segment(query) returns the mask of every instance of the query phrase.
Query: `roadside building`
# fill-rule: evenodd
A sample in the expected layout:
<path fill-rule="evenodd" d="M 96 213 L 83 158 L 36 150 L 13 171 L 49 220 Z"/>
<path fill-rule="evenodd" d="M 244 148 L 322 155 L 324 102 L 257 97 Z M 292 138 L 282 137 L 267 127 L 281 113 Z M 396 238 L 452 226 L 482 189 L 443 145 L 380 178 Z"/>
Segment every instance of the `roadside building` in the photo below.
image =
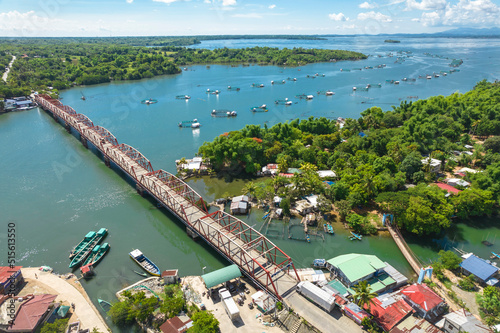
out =
<path fill-rule="evenodd" d="M 160 331 L 164 333 L 182 333 L 186 332 L 189 328 L 193 326 L 193 322 L 192 321 L 189 317 L 185 316 L 175 316 L 175 317 L 168 319 L 165 323 L 160 326 Z"/>
<path fill-rule="evenodd" d="M 247 214 L 250 206 L 249 201 L 249 197 L 245 195 L 241 195 L 233 198 L 230 206 L 231 214 Z"/>
<path fill-rule="evenodd" d="M 429 171 L 433 173 L 439 173 L 440 171 L 441 165 L 441 161 L 437 159 L 435 159 L 428 157 L 430 158 L 425 158 L 421 160 L 421 161 L 424 166 L 425 169 L 429 164 Z"/>
<path fill-rule="evenodd" d="M 464 260 L 460 264 L 463 273 L 467 275 L 473 274 L 475 276 L 476 280 L 483 284 L 494 285 L 498 283 L 498 280 L 495 278 L 498 274 L 498 268 L 491 263 L 491 262 L 478 257 L 471 253 L 464 256 Z"/>
<path fill-rule="evenodd" d="M 348 317 L 352 319 L 354 321 L 359 325 L 361 325 L 362 320 L 365 318 L 370 318 L 370 314 L 369 314 L 364 310 L 354 303 L 349 303 L 344 306 L 344 314 Z"/>
<path fill-rule="evenodd" d="M 30 109 L 36 107 L 36 103 L 34 102 L 30 99 L 26 97 L 13 97 L 15 98 L 4 99 L 4 105 L 5 110 L 10 111 L 21 110 L 25 110 Z"/>
<path fill-rule="evenodd" d="M 408 303 L 416 312 L 420 316 L 428 320 L 433 320 L 444 312 L 446 304 L 444 300 L 440 297 L 425 284 L 414 284 L 405 288 L 400 291 L 404 298 Z"/>
<path fill-rule="evenodd" d="M 278 169 L 279 165 L 277 164 L 267 164 L 266 166 L 262 167 L 261 171 L 263 175 L 275 175 L 278 173 Z"/>
<path fill-rule="evenodd" d="M 439 321 L 436 325 L 440 328 L 446 333 L 459 333 L 463 332 L 472 333 L 492 333 L 495 331 L 482 323 L 482 322 L 469 312 L 464 309 L 459 309 L 459 310 L 449 313 L 443 316 L 443 319 Z"/>
<path fill-rule="evenodd" d="M 305 215 L 312 212 L 314 208 L 307 200 L 299 200 L 295 202 L 295 208 L 299 214 L 304 216 Z"/>
<path fill-rule="evenodd" d="M 399 292 L 381 295 L 371 300 L 370 306 L 369 310 L 378 326 L 386 332 L 388 332 L 414 312 L 411 306 L 404 300 Z"/>
<path fill-rule="evenodd" d="M 334 171 L 330 170 L 319 170 L 317 172 L 320 178 L 334 178 L 336 177 L 336 173 Z"/>
<path fill-rule="evenodd" d="M 405 282 L 401 274 L 391 266 L 387 272 L 388 265 L 375 256 L 371 255 L 357 254 L 353 253 L 338 256 L 327 261 L 326 268 L 335 274 L 342 283 L 349 288 L 357 284 L 361 281 L 367 281 L 371 286 L 373 292 L 382 293 L 393 289 L 397 286 L 401 285 Z M 390 275 L 394 274 L 397 280 Z"/>
<path fill-rule="evenodd" d="M 462 179 L 456 178 L 451 178 L 446 180 L 447 184 L 454 187 L 459 186 L 467 187 L 470 186 L 470 183 Z"/>
<path fill-rule="evenodd" d="M 171 270 L 166 270 L 161 273 L 161 278 L 162 278 L 164 283 L 167 284 L 173 284 L 177 283 L 179 279 L 178 275 L 178 271 L 177 269 L 173 269 Z"/>
<path fill-rule="evenodd" d="M 30 333 L 36 331 L 38 327 L 45 319 L 51 313 L 51 309 L 54 305 L 54 301 L 58 295 L 42 294 L 44 295 L 36 295 L 23 302 L 19 307 L 16 313 L 13 324 L 5 331 L 9 332 Z"/>
<path fill-rule="evenodd" d="M 472 174 L 479 172 L 480 172 L 480 171 L 473 169 L 465 167 L 458 170 L 459 173 L 465 173 L 463 174 L 470 173 L 474 173 Z"/>
<path fill-rule="evenodd" d="M 431 185 L 439 187 L 439 188 L 447 191 L 448 192 L 447 196 L 453 194 L 457 194 L 462 191 L 450 185 L 444 183 L 438 182 L 431 184 Z"/>
<path fill-rule="evenodd" d="M 441 333 L 441 330 L 426 320 L 415 316 L 409 316 L 402 321 L 391 330 L 390 333 Z"/>
<path fill-rule="evenodd" d="M 8 266 L 2 266 L 0 269 L 0 295 L 14 293 L 12 292 L 17 291 L 18 287 L 24 282 L 23 276 L 21 270 L 22 266 L 15 266 L 11 268 Z"/>

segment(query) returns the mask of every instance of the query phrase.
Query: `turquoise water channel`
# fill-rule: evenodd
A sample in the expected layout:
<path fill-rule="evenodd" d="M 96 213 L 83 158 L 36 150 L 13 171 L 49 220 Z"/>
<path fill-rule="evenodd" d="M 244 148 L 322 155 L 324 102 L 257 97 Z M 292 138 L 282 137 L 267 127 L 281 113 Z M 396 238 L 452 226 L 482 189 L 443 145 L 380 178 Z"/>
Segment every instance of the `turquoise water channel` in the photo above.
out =
<path fill-rule="evenodd" d="M 142 81 L 119 82 L 67 90 L 62 93 L 63 102 L 112 132 L 121 143 L 127 143 L 142 152 L 151 162 L 154 168 L 175 172 L 175 159 L 194 156 L 200 145 L 225 132 L 242 128 L 246 124 L 273 124 L 291 119 L 314 116 L 337 117 L 358 117 L 360 112 L 371 106 L 381 106 L 385 111 L 412 95 L 424 98 L 435 95 L 469 91 L 478 80 L 500 78 L 500 39 L 487 39 L 406 38 L 396 45 L 383 43 L 383 37 L 351 37 L 347 38 L 331 38 L 326 41 L 206 41 L 197 47 L 243 47 L 255 45 L 320 47 L 339 48 L 364 52 L 373 56 L 361 61 L 313 64 L 296 68 L 269 66 L 232 67 L 223 65 L 189 66 L 180 75 L 164 76 Z M 106 239 L 112 249 L 96 269 L 97 276 L 91 280 L 82 282 L 93 302 L 100 298 L 113 302 L 116 290 L 142 279 L 132 271 L 139 269 L 127 255 L 134 248 L 139 248 L 162 269 L 178 268 L 181 276 L 199 274 L 220 268 L 229 264 L 201 241 L 194 241 L 186 235 L 184 226 L 165 210 L 157 208 L 155 202 L 138 195 L 130 181 L 121 173 L 106 167 L 93 151 L 85 149 L 78 140 L 42 110 L 35 110 L 0 115 L 0 183 L 1 221 L 4 226 L 10 221 L 16 222 L 17 264 L 25 266 L 49 265 L 62 274 L 68 272 L 68 253 L 88 231 L 106 227 L 110 230 Z M 360 242 L 349 241 L 347 231 L 335 224 L 336 236 L 325 235 L 325 240 L 313 237 L 311 242 L 290 240 L 283 236 L 286 227 L 277 222 L 270 227 L 272 240 L 293 258 L 296 268 L 308 267 L 314 258 L 328 258 L 351 252 L 375 254 L 409 276 L 410 268 L 391 239 L 385 234 L 365 238 Z M 489 258 L 489 251 L 500 251 L 496 246 L 486 247 L 481 242 L 486 239 L 495 244 L 500 232 L 497 220 L 481 219 L 457 224 L 440 237 L 408 238 L 410 246 L 424 262 L 432 261 L 439 249 L 457 247 Z M 238 194 L 245 180 L 229 181 L 206 177 L 190 180 L 189 184 L 209 201 L 227 192 Z M 449 70 L 451 58 L 464 59 L 459 72 L 431 79 L 418 79 L 419 75 Z M 241 218 L 256 228 L 261 228 L 263 211 L 255 211 Z M 232 118 L 212 118 L 209 113 L 214 109 L 236 110 L 239 116 Z M 176 123 L 196 118 L 203 125 L 198 129 L 180 129 Z M 352 86 L 362 86 L 367 84 L 382 83 L 382 87 L 353 93 Z M 403 63 L 395 63 L 398 49 L 411 52 Z M 267 103 L 268 113 L 252 113 L 249 108 Z M 294 103 L 290 106 L 276 106 L 273 101 L 289 97 Z M 416 78 L 415 82 L 401 81 L 400 85 L 388 84 L 385 80 L 400 80 L 404 78 Z M 315 99 L 308 101 L 295 99 L 297 94 L 313 94 Z M 144 105 L 139 102 L 147 98 L 158 99 L 158 104 Z M 317 95 L 317 91 L 334 90 L 335 96 Z M 6 230 L 0 230 L 0 243 L 6 243 Z M 177 100 L 175 95 L 191 95 L 190 100 Z M 241 88 L 239 92 L 227 91 L 227 85 Z M 222 91 L 219 95 L 206 94 L 207 89 Z M 264 88 L 251 88 L 252 83 L 264 83 Z M 271 81 L 287 80 L 285 84 L 270 85 Z M 385 63 L 385 68 L 363 69 Z M 0 265 L 6 265 L 6 256 L 1 255 Z M 443 57 L 427 56 L 425 52 Z M 316 78 L 306 78 L 318 73 Z M 341 68 L 352 71 L 341 72 Z"/>

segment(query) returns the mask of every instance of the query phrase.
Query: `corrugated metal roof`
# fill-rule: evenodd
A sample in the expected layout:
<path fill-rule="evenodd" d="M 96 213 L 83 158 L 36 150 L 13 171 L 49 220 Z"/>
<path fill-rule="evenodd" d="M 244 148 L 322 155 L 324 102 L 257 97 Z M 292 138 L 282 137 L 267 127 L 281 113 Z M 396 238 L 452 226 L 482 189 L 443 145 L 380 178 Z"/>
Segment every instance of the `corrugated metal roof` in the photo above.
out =
<path fill-rule="evenodd" d="M 328 263 L 342 271 L 345 276 L 352 282 L 356 281 L 364 277 L 368 276 L 372 274 L 376 271 L 385 267 L 385 264 L 377 257 L 373 255 L 353 254 L 346 254 L 328 260 Z"/>
<path fill-rule="evenodd" d="M 215 286 L 236 278 L 240 277 L 242 274 L 239 269 L 237 265 L 233 264 L 233 265 L 202 275 L 204 281 L 207 288 L 211 288 Z"/>
<path fill-rule="evenodd" d="M 473 274 L 481 280 L 486 281 L 499 270 L 497 268 L 478 257 L 473 254 L 459 264 L 464 269 Z"/>

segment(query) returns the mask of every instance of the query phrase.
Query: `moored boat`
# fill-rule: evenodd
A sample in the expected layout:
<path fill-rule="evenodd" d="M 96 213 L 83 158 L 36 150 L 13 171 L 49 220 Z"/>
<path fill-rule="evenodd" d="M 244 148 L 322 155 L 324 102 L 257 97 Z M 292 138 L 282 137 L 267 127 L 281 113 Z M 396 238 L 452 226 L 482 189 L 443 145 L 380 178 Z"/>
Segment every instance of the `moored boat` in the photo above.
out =
<path fill-rule="evenodd" d="M 96 245 L 107 235 L 108 229 L 104 228 L 101 228 L 96 234 L 94 238 L 78 253 L 74 256 L 68 268 L 72 268 L 79 265 L 83 262 L 84 262 L 87 257 L 95 246 Z"/>
<path fill-rule="evenodd" d="M 155 264 L 143 254 L 140 250 L 136 249 L 129 253 L 129 256 L 139 265 L 150 274 L 156 276 L 160 276 L 160 271 L 156 264 Z"/>
<path fill-rule="evenodd" d="M 100 245 L 96 245 L 91 251 L 89 255 L 87 257 L 83 263 L 82 266 L 85 266 L 89 264 L 93 261 L 93 259 L 95 256 L 99 251 L 101 246 Z"/>
<path fill-rule="evenodd" d="M 70 260 L 71 259 L 84 248 L 86 247 L 88 243 L 90 243 L 95 236 L 96 236 L 96 232 L 94 231 L 89 231 L 84 238 L 71 252 L 69 256 Z"/>
<path fill-rule="evenodd" d="M 102 310 L 106 313 L 109 311 L 112 306 L 110 303 L 104 300 L 100 299 L 98 299 L 98 302 Z"/>
<path fill-rule="evenodd" d="M 359 235 L 351 231 L 352 232 L 350 232 L 352 236 L 351 235 L 350 240 L 362 240 L 362 235 Z"/>

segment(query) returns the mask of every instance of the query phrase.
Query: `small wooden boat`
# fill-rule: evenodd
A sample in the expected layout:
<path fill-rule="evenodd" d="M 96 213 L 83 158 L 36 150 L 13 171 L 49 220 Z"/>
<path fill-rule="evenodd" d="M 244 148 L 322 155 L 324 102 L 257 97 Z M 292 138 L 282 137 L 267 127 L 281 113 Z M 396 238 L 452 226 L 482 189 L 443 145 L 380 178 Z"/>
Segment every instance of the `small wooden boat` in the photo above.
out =
<path fill-rule="evenodd" d="M 321 268 L 325 268 L 326 266 L 326 260 L 324 259 L 314 259 L 312 266 L 314 267 Z"/>
<path fill-rule="evenodd" d="M 156 276 L 160 276 L 160 271 L 156 264 L 155 264 L 145 256 L 144 255 L 140 250 L 136 249 L 129 253 L 129 254 L 132 259 L 145 270 L 150 274 Z"/>
<path fill-rule="evenodd" d="M 102 310 L 106 313 L 109 311 L 112 306 L 113 305 L 108 302 L 104 300 L 100 299 L 98 299 L 98 302 Z"/>
<path fill-rule="evenodd" d="M 139 272 L 134 270 L 134 274 L 135 273 L 144 277 L 145 277 L 149 276 L 147 274 L 143 272 Z"/>
<path fill-rule="evenodd" d="M 110 245 L 107 243 L 105 243 L 101 245 L 96 245 L 92 250 L 91 254 L 88 256 L 83 265 L 84 266 L 88 264 L 95 267 L 98 263 L 104 256 L 110 248 Z"/>
<path fill-rule="evenodd" d="M 500 259 L 500 255 L 495 253 L 496 252 L 491 252 L 492 254 L 491 259 L 495 259 L 496 258 Z"/>
<path fill-rule="evenodd" d="M 85 260 L 82 265 L 83 266 L 85 266 L 92 263 L 93 259 L 97 253 L 98 253 L 100 249 L 100 245 L 96 245 L 91 251 L 89 255 Z"/>
<path fill-rule="evenodd" d="M 68 268 L 72 268 L 79 265 L 83 262 L 85 261 L 85 260 L 92 250 L 107 234 L 108 229 L 104 228 L 101 228 L 96 234 L 94 238 L 92 239 L 90 243 L 89 243 L 78 253 L 74 256 Z"/>
<path fill-rule="evenodd" d="M 89 231 L 84 238 L 71 252 L 69 256 L 70 260 L 71 259 L 90 243 L 95 236 L 96 236 L 96 232 L 94 231 Z"/>
<path fill-rule="evenodd" d="M 351 231 L 352 232 L 350 232 L 352 236 L 349 238 L 352 240 L 362 240 L 362 235 L 359 235 Z"/>

